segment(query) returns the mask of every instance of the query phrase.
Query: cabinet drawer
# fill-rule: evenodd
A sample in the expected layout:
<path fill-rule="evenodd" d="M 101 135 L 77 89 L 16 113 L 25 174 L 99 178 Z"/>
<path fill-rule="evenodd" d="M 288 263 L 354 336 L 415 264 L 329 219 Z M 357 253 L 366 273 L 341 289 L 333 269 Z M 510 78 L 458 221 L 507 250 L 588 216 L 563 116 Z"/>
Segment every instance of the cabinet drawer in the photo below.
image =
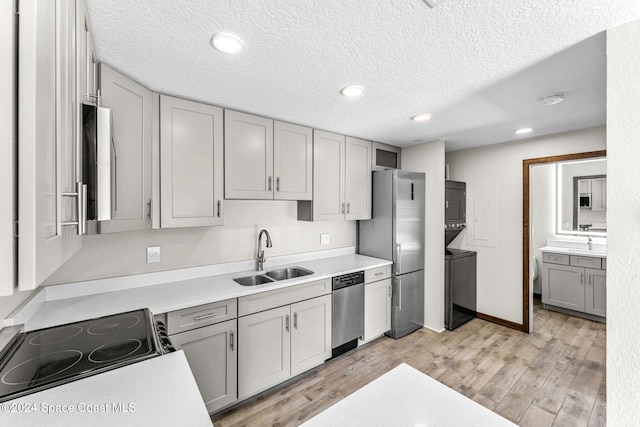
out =
<path fill-rule="evenodd" d="M 543 262 L 565 265 L 570 265 L 570 256 L 565 254 L 560 254 L 544 252 L 542 254 L 542 258 Z"/>
<path fill-rule="evenodd" d="M 232 319 L 237 317 L 237 299 L 232 299 L 188 308 L 167 313 L 167 332 L 169 335 L 194 329 Z"/>
<path fill-rule="evenodd" d="M 385 279 L 391 277 L 391 265 L 387 265 L 382 267 L 365 270 L 365 283 L 373 282 Z"/>
<path fill-rule="evenodd" d="M 289 304 L 327 294 L 331 293 L 331 277 L 326 279 L 293 286 L 286 288 L 263 292 L 238 298 L 238 308 L 239 316 L 242 316 Z"/>
<path fill-rule="evenodd" d="M 570 265 L 574 266 L 591 268 L 596 269 L 601 269 L 601 258 L 597 258 L 584 256 L 570 255 Z"/>

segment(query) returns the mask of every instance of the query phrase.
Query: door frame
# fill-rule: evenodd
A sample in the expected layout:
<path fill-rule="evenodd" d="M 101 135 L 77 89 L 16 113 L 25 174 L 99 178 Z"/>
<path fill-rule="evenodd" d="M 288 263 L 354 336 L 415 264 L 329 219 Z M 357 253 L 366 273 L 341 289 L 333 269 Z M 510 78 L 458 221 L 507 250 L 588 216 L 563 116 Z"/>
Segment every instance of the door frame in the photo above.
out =
<path fill-rule="evenodd" d="M 523 311 L 523 318 L 522 331 L 530 334 L 532 326 L 529 321 L 530 307 L 529 303 L 530 293 L 530 278 L 529 274 L 530 262 L 530 174 L 531 166 L 539 164 L 556 163 L 564 161 L 586 159 L 600 157 L 606 157 L 606 150 L 594 151 L 570 154 L 526 159 L 523 160 L 523 228 L 522 273 L 523 281 L 522 285 Z"/>

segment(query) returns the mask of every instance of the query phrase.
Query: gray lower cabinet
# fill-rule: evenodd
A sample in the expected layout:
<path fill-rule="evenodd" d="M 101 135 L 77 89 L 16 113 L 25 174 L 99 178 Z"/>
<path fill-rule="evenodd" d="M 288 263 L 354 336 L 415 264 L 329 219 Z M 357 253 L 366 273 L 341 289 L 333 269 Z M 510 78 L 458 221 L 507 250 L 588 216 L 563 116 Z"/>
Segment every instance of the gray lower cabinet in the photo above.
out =
<path fill-rule="evenodd" d="M 269 388 L 313 367 L 320 365 L 331 356 L 331 295 L 330 294 L 238 318 L 239 349 L 238 360 L 238 395 L 241 400 Z"/>
<path fill-rule="evenodd" d="M 237 319 L 227 321 L 172 335 L 170 339 L 176 349 L 184 351 L 186 357 L 208 411 L 213 412 L 229 405 L 238 400 L 237 387 Z"/>
<path fill-rule="evenodd" d="M 543 252 L 542 275 L 542 300 L 544 304 L 602 317 L 606 317 L 606 269 L 606 264 L 602 258 L 585 256 L 559 254 Z"/>

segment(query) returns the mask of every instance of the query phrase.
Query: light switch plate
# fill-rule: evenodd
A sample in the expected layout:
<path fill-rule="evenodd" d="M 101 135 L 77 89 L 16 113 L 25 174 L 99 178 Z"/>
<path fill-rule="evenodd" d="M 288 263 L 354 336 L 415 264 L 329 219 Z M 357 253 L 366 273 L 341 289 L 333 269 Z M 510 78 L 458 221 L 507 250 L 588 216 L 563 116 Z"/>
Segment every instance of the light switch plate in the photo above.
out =
<path fill-rule="evenodd" d="M 330 234 L 326 233 L 320 235 L 320 244 L 323 245 L 329 245 L 330 243 Z"/>
<path fill-rule="evenodd" d="M 159 263 L 160 261 L 160 248 L 159 246 L 155 246 L 153 247 L 147 247 L 147 263 Z"/>

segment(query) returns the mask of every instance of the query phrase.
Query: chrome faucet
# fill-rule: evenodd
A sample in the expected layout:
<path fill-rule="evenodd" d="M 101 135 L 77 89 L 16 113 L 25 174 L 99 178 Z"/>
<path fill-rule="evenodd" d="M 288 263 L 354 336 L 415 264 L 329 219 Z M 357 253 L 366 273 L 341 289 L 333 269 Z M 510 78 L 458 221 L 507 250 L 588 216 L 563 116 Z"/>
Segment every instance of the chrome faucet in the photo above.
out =
<path fill-rule="evenodd" d="M 587 236 L 588 239 L 587 240 L 588 250 L 590 251 L 592 250 L 592 246 L 593 242 L 591 236 Z"/>
<path fill-rule="evenodd" d="M 259 233 L 258 238 L 258 242 L 257 244 L 258 248 L 256 262 L 256 271 L 263 271 L 263 265 L 266 260 L 264 255 L 264 251 L 262 248 L 262 235 L 265 234 L 266 236 L 266 247 L 271 248 L 272 246 L 272 242 L 269 234 L 266 229 L 262 229 Z"/>

